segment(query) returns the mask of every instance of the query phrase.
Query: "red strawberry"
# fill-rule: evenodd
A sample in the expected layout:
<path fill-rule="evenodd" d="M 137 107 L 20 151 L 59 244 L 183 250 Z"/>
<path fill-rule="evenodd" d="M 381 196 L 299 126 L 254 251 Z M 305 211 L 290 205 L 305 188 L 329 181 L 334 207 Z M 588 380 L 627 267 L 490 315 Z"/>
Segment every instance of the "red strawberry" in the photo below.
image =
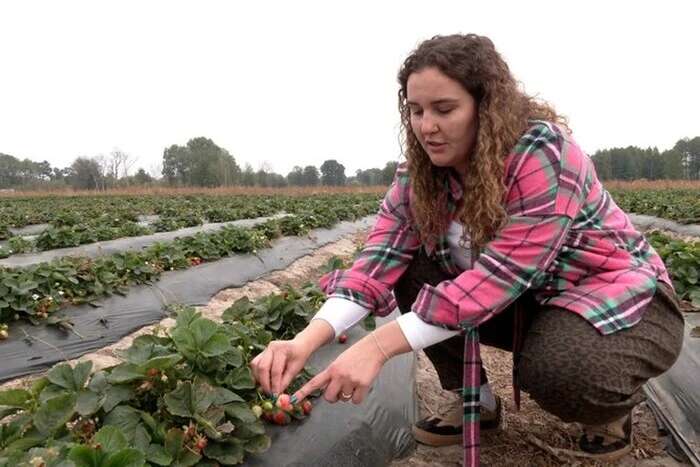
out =
<path fill-rule="evenodd" d="M 280 426 L 286 425 L 290 422 L 290 418 L 288 414 L 283 411 L 279 410 L 278 410 L 273 413 L 272 418 L 273 422 L 278 425 L 282 425 Z"/>
<path fill-rule="evenodd" d="M 148 377 L 154 377 L 158 375 L 159 374 L 159 370 L 156 368 L 149 368 L 146 373 Z"/>
<path fill-rule="evenodd" d="M 283 394 L 278 397 L 276 402 L 276 406 L 286 412 L 292 412 L 293 410 L 293 406 L 291 402 L 291 396 L 287 394 Z"/>
<path fill-rule="evenodd" d="M 206 437 L 202 436 L 197 439 L 195 446 L 196 449 L 200 451 L 204 449 L 207 445 L 208 444 L 208 440 Z"/>
<path fill-rule="evenodd" d="M 347 335 L 343 333 L 338 337 L 338 341 L 340 344 L 344 344 L 347 341 L 348 337 Z"/>
<path fill-rule="evenodd" d="M 306 399 L 302 401 L 301 405 L 303 412 L 305 415 L 309 415 L 313 409 L 313 405 L 310 401 Z"/>

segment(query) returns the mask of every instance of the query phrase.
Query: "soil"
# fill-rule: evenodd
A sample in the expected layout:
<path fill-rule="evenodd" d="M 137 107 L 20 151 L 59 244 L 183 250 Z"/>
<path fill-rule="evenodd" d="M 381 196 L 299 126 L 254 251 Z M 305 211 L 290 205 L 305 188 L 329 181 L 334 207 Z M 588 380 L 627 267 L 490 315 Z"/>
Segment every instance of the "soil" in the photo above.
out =
<path fill-rule="evenodd" d="M 578 425 L 563 422 L 539 408 L 525 393 L 521 393 L 521 410 L 516 412 L 513 400 L 511 382 L 512 358 L 510 353 L 498 349 L 482 346 L 481 356 L 487 369 L 494 392 L 502 398 L 504 421 L 502 429 L 496 432 L 481 434 L 481 463 L 486 466 L 600 466 L 609 464 L 598 463 L 584 457 L 576 448 L 580 431 Z M 636 407 L 633 414 L 634 426 L 634 447 L 631 453 L 615 465 L 628 466 L 683 466 L 664 452 L 664 441 L 657 428 L 656 422 L 649 408 L 643 403 Z M 432 415 L 455 398 L 453 393 L 442 390 L 435 370 L 423 352 L 419 352 L 416 381 L 420 418 Z M 410 456 L 395 460 L 390 467 L 461 466 L 462 452 L 461 445 L 436 448 L 419 444 Z"/>

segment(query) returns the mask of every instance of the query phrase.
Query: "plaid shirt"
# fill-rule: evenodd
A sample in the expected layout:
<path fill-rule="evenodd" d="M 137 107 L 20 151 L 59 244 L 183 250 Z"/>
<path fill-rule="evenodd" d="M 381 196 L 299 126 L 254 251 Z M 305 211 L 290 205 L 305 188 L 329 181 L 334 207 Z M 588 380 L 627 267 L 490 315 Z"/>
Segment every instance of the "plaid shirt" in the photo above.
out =
<path fill-rule="evenodd" d="M 445 234 L 433 245 L 422 245 L 453 278 L 434 287 L 426 284 L 416 298 L 412 310 L 428 323 L 452 329 L 462 329 L 466 334 L 464 384 L 465 425 L 464 429 L 465 465 L 478 465 L 479 387 L 479 368 L 478 326 L 503 310 L 527 290 L 531 290 L 539 303 L 561 307 L 581 315 L 603 335 L 637 324 L 655 292 L 657 279 L 672 285 L 663 262 L 641 233 L 637 231 L 598 180 L 592 162 L 566 131 L 548 122 L 534 121 L 534 125 L 522 136 L 506 159 L 505 174 L 507 222 L 484 247 L 480 254 L 471 258 L 471 267 L 461 272 L 453 262 Z M 344 298 L 359 304 L 380 316 L 388 315 L 396 306 L 391 290 L 411 261 L 420 244 L 410 204 L 413 195 L 406 165 L 402 163 L 397 170 L 394 181 L 383 201 L 375 224 L 360 255 L 350 269 L 333 271 L 321 278 L 321 286 L 329 296 Z M 450 217 L 455 218 L 457 201 L 463 197 L 463 188 L 453 173 L 445 179 Z"/>

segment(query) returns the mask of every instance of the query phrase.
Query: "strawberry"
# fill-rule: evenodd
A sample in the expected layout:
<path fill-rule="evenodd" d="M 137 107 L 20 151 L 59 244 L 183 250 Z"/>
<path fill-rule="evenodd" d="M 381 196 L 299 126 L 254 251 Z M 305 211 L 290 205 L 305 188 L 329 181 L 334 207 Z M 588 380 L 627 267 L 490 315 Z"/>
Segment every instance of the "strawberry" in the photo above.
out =
<path fill-rule="evenodd" d="M 273 413 L 272 417 L 273 423 L 274 423 L 281 426 L 289 424 L 290 420 L 290 418 L 288 414 L 281 410 L 278 410 Z"/>
<path fill-rule="evenodd" d="M 204 436 L 201 436 L 196 440 L 195 447 L 197 450 L 201 451 L 206 447 L 208 443 L 208 439 Z"/>
<path fill-rule="evenodd" d="M 340 344 L 344 344 L 347 341 L 348 337 L 347 335 L 343 333 L 338 337 L 338 341 Z"/>
<path fill-rule="evenodd" d="M 293 410 L 293 406 L 291 402 L 291 396 L 287 394 L 283 394 L 278 397 L 276 402 L 276 406 L 286 412 L 291 413 Z"/>
<path fill-rule="evenodd" d="M 309 415 L 313 409 L 313 405 L 310 401 L 306 399 L 302 401 L 301 405 L 303 412 L 305 415 Z"/>
<path fill-rule="evenodd" d="M 274 409 L 274 405 L 269 401 L 264 401 L 261 406 L 263 410 L 263 411 L 268 412 L 273 410 Z"/>
<path fill-rule="evenodd" d="M 148 377 L 154 377 L 158 376 L 159 372 L 160 371 L 156 368 L 149 368 L 146 373 Z"/>
<path fill-rule="evenodd" d="M 252 408 L 252 410 L 255 414 L 257 418 L 260 418 L 263 413 L 263 409 L 262 407 L 258 405 L 254 405 Z"/>

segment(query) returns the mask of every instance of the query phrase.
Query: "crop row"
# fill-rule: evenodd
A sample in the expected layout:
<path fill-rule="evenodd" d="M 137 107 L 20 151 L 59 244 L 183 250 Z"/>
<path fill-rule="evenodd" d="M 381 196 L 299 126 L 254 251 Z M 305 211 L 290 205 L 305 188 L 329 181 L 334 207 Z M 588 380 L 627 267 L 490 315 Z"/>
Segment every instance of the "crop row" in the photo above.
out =
<path fill-rule="evenodd" d="M 674 287 L 679 298 L 690 301 L 695 308 L 700 308 L 700 241 L 689 242 L 676 239 L 656 231 L 646 234 L 648 240 L 661 257 L 665 264 L 673 282 Z"/>
<path fill-rule="evenodd" d="M 609 190 L 617 205 L 627 212 L 654 216 L 686 224 L 700 223 L 700 191 L 691 189 L 670 189 L 666 190 Z"/>
<path fill-rule="evenodd" d="M 200 225 L 205 222 L 225 222 L 270 215 L 283 211 L 294 214 L 301 212 L 318 212 L 330 209 L 342 211 L 357 203 L 378 203 L 378 196 L 373 194 L 341 194 L 302 198 L 284 197 L 252 200 L 243 206 L 241 199 L 228 200 L 224 198 L 209 197 L 209 201 L 218 201 L 220 205 L 210 205 L 205 208 L 200 205 L 187 204 L 176 209 L 170 207 L 158 209 L 160 219 L 149 228 L 136 223 L 137 211 L 128 212 L 121 207 L 118 213 L 104 213 L 86 219 L 81 211 L 63 213 L 53 218 L 51 227 L 45 230 L 32 241 L 18 236 L 10 237 L 7 247 L 0 247 L 0 259 L 14 254 L 68 247 L 125 237 L 147 235 L 155 232 L 171 231 L 186 227 Z"/>
<path fill-rule="evenodd" d="M 178 238 L 170 242 L 158 242 L 140 251 L 127 251 L 96 258 L 62 257 L 47 263 L 42 263 L 22 268 L 0 268 L 0 326 L 4 327 L 0 332 L 7 333 L 7 323 L 13 320 L 28 319 L 36 325 L 43 322 L 66 327 L 71 324 L 53 312 L 68 304 L 90 303 L 104 296 L 116 293 L 126 293 L 128 286 L 136 284 L 147 284 L 158 279 L 162 271 L 183 269 L 234 254 L 247 253 L 256 253 L 258 249 L 268 246 L 273 238 L 290 235 L 304 235 L 314 228 L 327 228 L 342 220 L 352 220 L 375 213 L 377 208 L 375 203 L 368 201 L 347 206 L 343 210 L 319 209 L 268 221 L 251 228 L 241 228 L 228 226 L 216 231 Z"/>
<path fill-rule="evenodd" d="M 6 229 L 10 227 L 18 228 L 33 224 L 50 224 L 56 227 L 67 226 L 98 222 L 108 226 L 115 222 L 128 221 L 137 222 L 138 216 L 149 215 L 157 215 L 163 218 L 174 218 L 192 216 L 202 221 L 219 222 L 247 217 L 257 217 L 284 210 L 292 213 L 310 200 L 359 199 L 378 195 L 370 193 L 334 193 L 305 196 L 273 195 L 234 195 L 200 194 L 175 195 L 147 194 L 136 196 L 131 195 L 28 198 L 0 198 L 0 224 Z"/>
<path fill-rule="evenodd" d="M 11 389 L 0 392 L 0 426 L 0 466 L 25 465 L 67 467 L 169 465 L 176 466 L 241 464 L 249 454 L 266 451 L 272 443 L 262 419 L 282 425 L 310 416 L 312 404 L 307 400 L 292 404 L 285 398 L 271 399 L 257 388 L 249 367 L 250 361 L 274 339 L 282 339 L 301 331 L 326 297 L 316 286 L 307 285 L 299 289 L 286 288 L 283 293 L 268 296 L 253 302 L 244 297 L 224 312 L 222 324 L 206 319 L 190 307 L 177 310 L 175 326 L 169 330 L 157 328 L 150 334 L 137 337 L 129 348 L 118 353 L 124 363 L 92 373 L 92 362 L 86 361 L 72 367 L 66 363 L 56 365 L 27 389 Z M 301 387 L 313 374 L 305 368 L 290 386 L 289 393 Z"/>

